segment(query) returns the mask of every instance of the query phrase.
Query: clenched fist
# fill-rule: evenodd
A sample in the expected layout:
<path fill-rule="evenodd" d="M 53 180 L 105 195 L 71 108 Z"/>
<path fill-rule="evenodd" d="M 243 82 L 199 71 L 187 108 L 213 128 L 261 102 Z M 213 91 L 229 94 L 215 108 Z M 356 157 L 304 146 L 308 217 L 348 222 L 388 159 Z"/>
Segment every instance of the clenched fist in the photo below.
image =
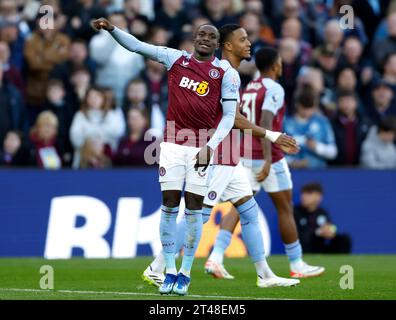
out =
<path fill-rule="evenodd" d="M 103 18 L 99 18 L 99 19 L 92 21 L 91 25 L 92 25 L 93 28 L 99 31 L 99 30 L 103 29 L 107 31 L 111 31 L 114 30 L 114 25 L 111 24 L 107 19 Z"/>

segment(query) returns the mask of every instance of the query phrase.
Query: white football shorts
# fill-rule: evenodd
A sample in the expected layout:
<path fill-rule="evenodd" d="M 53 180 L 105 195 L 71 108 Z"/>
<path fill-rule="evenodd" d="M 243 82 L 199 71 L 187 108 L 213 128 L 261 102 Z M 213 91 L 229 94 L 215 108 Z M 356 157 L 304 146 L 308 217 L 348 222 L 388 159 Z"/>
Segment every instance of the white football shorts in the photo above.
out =
<path fill-rule="evenodd" d="M 292 189 L 293 187 L 290 170 L 285 158 L 282 159 L 272 164 L 270 170 L 268 177 L 262 182 L 257 182 L 256 176 L 262 168 L 265 162 L 264 160 L 258 160 L 242 159 L 242 163 L 244 164 L 244 168 L 246 173 L 249 178 L 252 190 L 255 192 L 259 191 L 261 187 L 268 193 L 272 193 L 279 192 Z"/>
<path fill-rule="evenodd" d="M 207 188 L 207 181 L 209 166 L 204 172 L 201 167 L 196 171 L 194 167 L 196 162 L 195 157 L 201 148 L 180 145 L 163 141 L 160 145 L 159 170 L 159 180 L 161 187 L 161 191 L 172 190 L 178 190 L 182 191 L 185 183 L 185 191 L 203 196 L 206 194 Z"/>
<path fill-rule="evenodd" d="M 253 195 L 248 176 L 247 177 L 246 173 L 240 161 L 237 166 L 215 165 L 211 165 L 210 167 L 207 192 L 204 199 L 204 204 L 210 206 L 214 206 L 220 202 L 224 202 L 228 201 L 235 203 L 239 200 L 247 196 L 251 196 Z"/>

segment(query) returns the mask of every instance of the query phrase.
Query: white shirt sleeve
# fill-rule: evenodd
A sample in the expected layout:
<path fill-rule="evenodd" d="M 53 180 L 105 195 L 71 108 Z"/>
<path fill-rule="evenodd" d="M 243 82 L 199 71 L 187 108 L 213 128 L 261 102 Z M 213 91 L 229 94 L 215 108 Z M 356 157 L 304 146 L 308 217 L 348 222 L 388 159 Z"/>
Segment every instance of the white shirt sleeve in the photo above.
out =
<path fill-rule="evenodd" d="M 117 42 L 122 46 L 128 50 L 142 55 L 146 57 L 161 63 L 169 70 L 178 59 L 183 55 L 188 55 L 187 52 L 165 47 L 157 46 L 143 42 L 139 40 L 134 36 L 115 27 L 110 33 Z"/>
<path fill-rule="evenodd" d="M 240 94 L 239 89 L 240 91 L 241 81 L 238 72 L 233 68 L 229 67 L 226 71 L 223 78 L 222 82 L 221 97 L 223 101 L 226 100 L 236 100 L 239 104 L 240 100 Z"/>
<path fill-rule="evenodd" d="M 275 116 L 278 112 L 282 107 L 284 103 L 284 95 L 285 97 L 284 89 L 278 84 L 276 84 L 267 89 L 267 90 L 265 94 L 265 98 L 262 106 L 262 110 L 266 110 L 272 112 Z"/>

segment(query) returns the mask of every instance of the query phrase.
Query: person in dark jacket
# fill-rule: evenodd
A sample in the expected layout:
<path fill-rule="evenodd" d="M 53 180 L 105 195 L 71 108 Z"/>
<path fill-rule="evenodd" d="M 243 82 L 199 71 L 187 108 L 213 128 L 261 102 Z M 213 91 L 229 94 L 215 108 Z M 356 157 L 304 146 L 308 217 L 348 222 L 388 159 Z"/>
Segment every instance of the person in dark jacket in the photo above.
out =
<path fill-rule="evenodd" d="M 3 67 L 0 63 L 0 141 L 3 141 L 7 132 L 13 129 L 19 130 L 25 133 L 27 133 L 26 111 L 22 96 L 19 90 L 13 85 L 4 78 Z"/>
<path fill-rule="evenodd" d="M 303 186 L 301 190 L 301 204 L 294 207 L 294 211 L 295 219 L 301 244 L 305 253 L 351 253 L 351 239 L 349 235 L 345 234 L 338 234 L 336 225 L 332 221 L 327 211 L 320 206 L 323 196 L 323 187 L 318 183 L 311 183 Z"/>
<path fill-rule="evenodd" d="M 339 93 L 337 100 L 338 109 L 336 117 L 331 122 L 335 136 L 338 152 L 336 158 L 329 163 L 335 165 L 352 166 L 358 165 L 360 157 L 360 152 L 362 144 L 369 130 L 371 124 L 369 120 L 357 112 L 358 104 L 358 99 L 355 93 L 351 91 L 344 91 Z"/>
<path fill-rule="evenodd" d="M 151 158 L 149 160 L 151 161 L 146 161 L 145 156 L 145 152 L 147 148 L 152 142 L 152 140 L 145 140 L 145 137 L 149 122 L 148 120 L 147 113 L 144 109 L 140 109 L 136 107 L 132 107 L 127 114 L 128 134 L 120 141 L 117 152 L 113 160 L 113 164 L 116 166 L 144 166 L 152 163 Z"/>

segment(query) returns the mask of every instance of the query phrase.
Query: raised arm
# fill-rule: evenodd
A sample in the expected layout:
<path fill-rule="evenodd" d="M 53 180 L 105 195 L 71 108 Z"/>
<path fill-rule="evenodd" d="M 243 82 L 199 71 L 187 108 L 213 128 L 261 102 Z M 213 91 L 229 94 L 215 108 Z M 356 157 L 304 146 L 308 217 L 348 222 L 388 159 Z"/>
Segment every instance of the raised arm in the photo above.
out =
<path fill-rule="evenodd" d="M 107 19 L 101 18 L 92 22 L 92 27 L 97 30 L 103 29 L 109 32 L 116 41 L 127 50 L 140 54 L 147 58 L 154 60 L 161 63 L 165 65 L 168 70 L 171 68 L 175 61 L 183 55 L 182 51 L 165 47 L 157 46 L 141 41 L 129 33 L 125 32 L 111 24 Z"/>

